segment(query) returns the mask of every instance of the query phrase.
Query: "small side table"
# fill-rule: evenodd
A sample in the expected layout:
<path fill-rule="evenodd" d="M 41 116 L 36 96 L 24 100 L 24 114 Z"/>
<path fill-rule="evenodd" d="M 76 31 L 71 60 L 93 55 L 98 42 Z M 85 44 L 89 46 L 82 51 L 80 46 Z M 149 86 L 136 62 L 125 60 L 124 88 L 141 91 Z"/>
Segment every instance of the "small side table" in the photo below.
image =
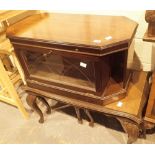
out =
<path fill-rule="evenodd" d="M 2 76 L 0 76 L 0 100 L 17 107 L 24 117 L 24 118 L 28 118 L 28 114 L 25 109 L 17 93 L 13 84 L 14 83 L 18 80 L 14 80 L 15 78 L 18 79 L 18 74 L 14 73 L 16 74 L 14 78 L 13 77 L 12 81 L 10 76 L 14 74 L 12 74 L 9 76 L 5 69 L 3 64 L 0 58 L 0 75 L 4 75 Z"/>
<path fill-rule="evenodd" d="M 155 72 L 154 70 L 152 77 L 152 84 L 150 92 L 149 98 L 146 109 L 145 117 L 144 117 L 146 129 L 147 128 L 149 129 L 154 127 L 155 125 Z M 155 35 L 154 37 L 150 37 L 146 34 L 148 33 L 146 32 L 143 38 L 143 41 L 155 43 Z"/>
<path fill-rule="evenodd" d="M 6 38 L 6 31 L 9 26 L 37 12 L 38 11 L 28 10 L 14 10 L 10 11 L 4 10 L 6 11 L 0 11 L 0 101 L 2 101 L 12 105 L 18 108 L 24 118 L 28 118 L 28 114 L 26 111 L 14 86 L 21 78 L 24 84 L 26 83 L 24 77 L 23 72 L 21 68 L 18 60 L 14 52 L 13 46 L 11 44 L 9 40 L 9 39 Z M 11 62 L 10 56 L 13 60 Z"/>

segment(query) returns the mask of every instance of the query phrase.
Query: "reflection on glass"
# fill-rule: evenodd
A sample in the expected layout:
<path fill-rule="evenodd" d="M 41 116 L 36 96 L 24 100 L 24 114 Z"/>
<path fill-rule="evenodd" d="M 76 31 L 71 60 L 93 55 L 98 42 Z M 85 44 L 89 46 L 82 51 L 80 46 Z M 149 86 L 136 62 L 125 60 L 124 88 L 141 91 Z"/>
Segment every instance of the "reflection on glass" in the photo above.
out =
<path fill-rule="evenodd" d="M 38 77 L 43 78 L 49 81 L 66 84 L 66 85 L 78 87 L 88 89 L 95 91 L 95 81 L 94 64 L 88 61 L 85 61 L 73 58 L 70 58 L 58 55 L 50 54 L 35 53 L 31 52 L 27 52 L 26 55 L 26 57 L 28 64 L 30 74 Z"/>

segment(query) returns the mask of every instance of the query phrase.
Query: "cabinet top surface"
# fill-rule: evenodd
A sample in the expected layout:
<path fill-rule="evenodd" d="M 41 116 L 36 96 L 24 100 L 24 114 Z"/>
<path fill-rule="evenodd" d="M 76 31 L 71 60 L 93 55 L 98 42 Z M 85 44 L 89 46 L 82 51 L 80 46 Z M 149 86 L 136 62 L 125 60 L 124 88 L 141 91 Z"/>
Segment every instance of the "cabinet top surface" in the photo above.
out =
<path fill-rule="evenodd" d="M 63 44 L 72 44 L 95 47 L 104 48 L 115 45 L 118 45 L 124 43 L 129 43 L 133 37 L 135 33 L 137 27 L 137 23 L 125 17 L 121 16 L 113 16 L 93 15 L 71 14 L 53 13 L 49 14 L 37 14 L 29 17 L 9 27 L 7 31 L 7 35 L 10 39 L 23 40 L 28 40 L 34 42 L 38 42 L 36 41 L 43 42 Z"/>

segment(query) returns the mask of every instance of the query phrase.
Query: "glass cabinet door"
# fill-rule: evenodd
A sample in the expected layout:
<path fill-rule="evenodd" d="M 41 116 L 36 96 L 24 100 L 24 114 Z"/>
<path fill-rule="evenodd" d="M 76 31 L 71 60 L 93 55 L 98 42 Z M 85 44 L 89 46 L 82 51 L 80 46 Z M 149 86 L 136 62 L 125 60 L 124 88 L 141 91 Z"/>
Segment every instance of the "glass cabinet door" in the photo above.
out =
<path fill-rule="evenodd" d="M 115 94 L 125 89 L 123 85 L 125 80 L 125 75 L 126 59 L 125 52 L 122 51 L 101 57 L 98 61 L 94 61 L 82 59 L 70 56 L 71 57 L 59 55 L 54 53 L 44 53 L 32 51 L 25 51 L 25 49 L 23 53 L 26 60 L 26 65 L 29 73 L 32 80 L 39 80 L 39 79 L 45 83 L 51 84 L 62 88 L 66 88 L 70 90 L 76 90 L 80 92 L 90 93 L 90 94 L 99 96 L 102 98 Z"/>
<path fill-rule="evenodd" d="M 70 57 L 67 57 L 50 53 L 51 54 L 46 54 L 35 52 L 27 51 L 26 54 L 25 53 L 27 63 L 29 70 L 30 75 L 35 77 L 43 79 L 47 81 L 50 81 L 63 84 L 88 90 L 95 91 L 95 74 L 94 63 L 87 60 L 82 60 Z"/>

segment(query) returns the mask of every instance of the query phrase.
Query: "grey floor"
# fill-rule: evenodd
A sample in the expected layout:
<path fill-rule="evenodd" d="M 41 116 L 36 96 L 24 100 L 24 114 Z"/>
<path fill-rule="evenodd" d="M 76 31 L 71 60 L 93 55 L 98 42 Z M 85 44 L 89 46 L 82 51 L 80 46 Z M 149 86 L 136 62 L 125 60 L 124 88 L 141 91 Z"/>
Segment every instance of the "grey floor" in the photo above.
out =
<path fill-rule="evenodd" d="M 66 109 L 62 111 L 54 111 L 49 115 L 45 115 L 45 124 L 38 124 L 38 118 L 37 114 L 31 111 L 27 105 L 25 101 L 26 94 L 23 94 L 22 100 L 27 110 L 30 114 L 30 118 L 27 120 L 24 119 L 18 109 L 4 103 L 0 102 L 0 143 L 3 144 L 21 144 L 25 143 L 36 144 L 76 144 L 74 143 L 81 144 L 125 144 L 127 140 L 127 136 L 122 129 L 119 123 L 115 119 L 109 118 L 97 113 L 93 113 L 94 118 L 96 123 L 94 127 L 90 127 L 88 124 L 87 117 L 86 118 L 83 112 L 83 116 L 84 120 L 82 125 L 77 123 L 77 120 L 75 116 L 74 109 L 71 107 Z M 142 139 L 138 139 L 135 143 L 155 143 L 155 131 L 151 134 L 147 134 L 147 140 Z M 47 100 L 52 107 L 56 103 L 51 100 Z M 45 108 L 40 102 L 40 107 L 42 108 L 45 114 Z"/>

